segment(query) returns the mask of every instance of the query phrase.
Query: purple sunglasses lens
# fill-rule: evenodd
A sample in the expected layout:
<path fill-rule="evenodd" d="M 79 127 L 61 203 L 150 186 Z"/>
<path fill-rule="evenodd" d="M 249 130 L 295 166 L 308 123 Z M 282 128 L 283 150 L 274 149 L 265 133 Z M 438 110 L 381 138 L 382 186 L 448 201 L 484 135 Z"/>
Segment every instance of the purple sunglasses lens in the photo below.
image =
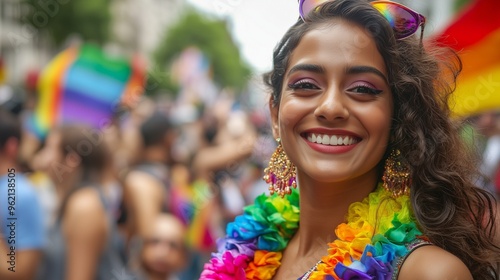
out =
<path fill-rule="evenodd" d="M 420 24 L 420 19 L 419 15 L 396 4 L 384 3 L 372 3 L 373 6 L 387 19 L 394 31 L 396 38 L 400 39 L 405 38 L 415 33 L 418 28 Z"/>
<path fill-rule="evenodd" d="M 403 39 L 415 33 L 422 22 L 419 14 L 397 3 L 382 1 L 381 2 L 375 1 L 370 4 L 375 8 L 387 19 L 394 32 L 397 39 Z M 304 20 L 309 13 L 320 5 L 331 0 L 299 0 L 299 12 L 302 19 Z"/>
<path fill-rule="evenodd" d="M 309 12 L 310 12 L 320 5 L 324 3 L 330 1 L 328 0 L 300 0 L 299 5 L 299 12 L 302 19 L 306 19 L 305 18 Z"/>

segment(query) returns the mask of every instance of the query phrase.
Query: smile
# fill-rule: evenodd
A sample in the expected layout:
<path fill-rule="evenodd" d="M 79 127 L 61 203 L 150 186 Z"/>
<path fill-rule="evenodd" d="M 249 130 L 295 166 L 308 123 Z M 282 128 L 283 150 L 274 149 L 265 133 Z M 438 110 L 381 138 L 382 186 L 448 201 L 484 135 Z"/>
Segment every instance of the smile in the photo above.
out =
<path fill-rule="evenodd" d="M 307 140 L 311 142 L 324 145 L 337 146 L 343 146 L 355 144 L 361 141 L 360 140 L 360 139 L 356 137 L 344 135 L 332 135 L 322 134 L 308 133 L 307 136 Z"/>

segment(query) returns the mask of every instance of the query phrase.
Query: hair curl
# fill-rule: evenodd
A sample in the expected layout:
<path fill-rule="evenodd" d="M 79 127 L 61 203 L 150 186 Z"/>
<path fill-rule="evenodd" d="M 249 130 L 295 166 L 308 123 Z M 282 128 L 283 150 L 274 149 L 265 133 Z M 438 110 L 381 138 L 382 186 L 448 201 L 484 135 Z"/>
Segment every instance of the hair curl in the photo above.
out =
<path fill-rule="evenodd" d="M 495 199 L 487 192 L 477 187 L 474 182 L 480 177 L 476 159 L 460 138 L 458 122 L 452 120 L 448 103 L 461 67 L 461 61 L 454 51 L 429 44 L 424 47 L 417 36 L 397 41 L 387 20 L 367 2 L 356 0 L 337 0 L 326 3 L 305 22 L 299 19 L 287 32 L 275 48 L 273 58 L 274 69 L 264 75 L 264 81 L 272 89 L 271 100 L 273 106 L 279 106 L 284 76 L 288 67 L 290 55 L 307 32 L 329 22 L 335 17 L 355 23 L 365 28 L 374 40 L 387 68 L 389 83 L 394 101 L 394 112 L 391 130 L 391 139 L 385 157 L 392 148 L 398 148 L 406 158 L 412 172 L 411 200 L 415 216 L 422 230 L 434 244 L 450 252 L 460 258 L 468 267 L 475 279 L 497 279 L 499 275 L 496 270 L 500 262 L 500 246 L 494 242 L 495 228 Z M 383 159 L 378 167 L 382 168 Z"/>

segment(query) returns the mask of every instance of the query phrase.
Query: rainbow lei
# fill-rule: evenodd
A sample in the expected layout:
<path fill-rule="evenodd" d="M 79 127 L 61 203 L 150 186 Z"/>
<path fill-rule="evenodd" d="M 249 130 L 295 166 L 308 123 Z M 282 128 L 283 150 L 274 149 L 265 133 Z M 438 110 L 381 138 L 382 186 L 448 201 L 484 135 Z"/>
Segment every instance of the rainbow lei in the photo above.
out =
<path fill-rule="evenodd" d="M 335 233 L 338 239 L 328 244 L 328 255 L 324 256 L 314 272 L 308 277 L 312 280 L 341 279 L 391 279 L 396 261 L 407 254 L 408 250 L 406 245 L 409 244 L 422 234 L 418 229 L 411 211 L 409 198 L 406 194 L 395 199 L 381 185 L 361 202 L 355 202 L 349 206 L 346 223 L 342 223 L 336 228 Z M 255 204 L 245 207 L 243 214 L 227 225 L 226 237 L 218 241 L 218 251 L 205 266 L 200 279 L 235 280 L 257 279 L 262 280 L 272 278 L 281 264 L 282 253 L 299 226 L 299 192 L 295 190 L 291 194 L 282 198 L 276 195 L 269 196 L 263 195 L 256 198 Z"/>

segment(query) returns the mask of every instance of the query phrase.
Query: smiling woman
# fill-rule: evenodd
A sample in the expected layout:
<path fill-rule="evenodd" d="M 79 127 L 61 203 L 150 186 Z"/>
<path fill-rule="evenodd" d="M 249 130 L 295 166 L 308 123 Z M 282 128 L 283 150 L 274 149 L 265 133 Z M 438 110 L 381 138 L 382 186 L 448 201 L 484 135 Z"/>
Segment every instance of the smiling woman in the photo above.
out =
<path fill-rule="evenodd" d="M 455 65 L 444 65 L 437 59 L 446 53 L 435 47 L 423 47 L 420 37 L 412 35 L 425 25 L 425 17 L 399 4 L 388 1 L 337 0 L 333 1 L 300 0 L 301 19 L 289 29 L 274 51 L 274 69 L 264 77 L 271 90 L 270 107 L 273 133 L 280 143 L 264 173 L 273 195 L 260 197 L 227 227 L 227 235 L 220 243 L 219 251 L 206 266 L 200 279 L 480 279 L 498 279 L 495 269 L 500 263 L 500 247 L 493 240 L 495 232 L 495 217 L 494 198 L 473 184 L 478 175 L 473 158 L 464 147 L 455 125 L 449 118 L 449 110 L 446 104 L 460 67 L 458 57 Z M 450 79 L 443 79 L 443 70 L 448 70 Z"/>

